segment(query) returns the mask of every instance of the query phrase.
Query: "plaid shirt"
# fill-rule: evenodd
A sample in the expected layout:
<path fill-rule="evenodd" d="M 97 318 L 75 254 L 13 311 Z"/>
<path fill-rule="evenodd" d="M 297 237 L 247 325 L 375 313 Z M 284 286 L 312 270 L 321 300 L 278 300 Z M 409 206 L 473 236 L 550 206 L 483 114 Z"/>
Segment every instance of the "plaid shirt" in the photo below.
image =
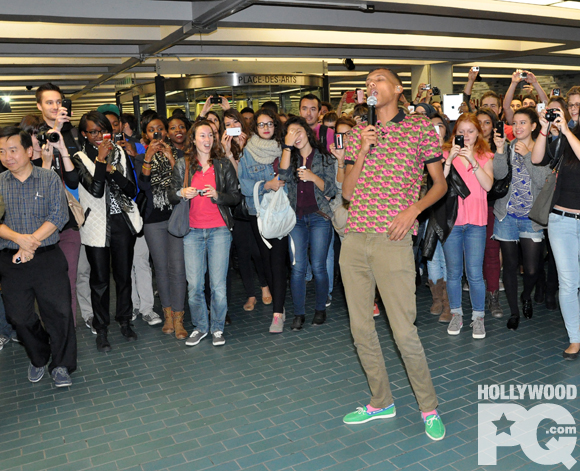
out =
<path fill-rule="evenodd" d="M 44 169 L 33 166 L 31 175 L 23 182 L 15 178 L 9 170 L 0 174 L 0 195 L 4 198 L 5 208 L 4 224 L 14 231 L 21 234 L 32 234 L 47 221 L 55 225 L 59 229 L 41 243 L 41 247 L 56 244 L 59 240 L 59 232 L 64 226 L 68 220 L 68 206 L 62 183 L 58 175 L 51 170 Z M 11 241 L 0 238 L 0 249 L 8 248 L 13 249 L 19 249 L 18 245 Z"/>

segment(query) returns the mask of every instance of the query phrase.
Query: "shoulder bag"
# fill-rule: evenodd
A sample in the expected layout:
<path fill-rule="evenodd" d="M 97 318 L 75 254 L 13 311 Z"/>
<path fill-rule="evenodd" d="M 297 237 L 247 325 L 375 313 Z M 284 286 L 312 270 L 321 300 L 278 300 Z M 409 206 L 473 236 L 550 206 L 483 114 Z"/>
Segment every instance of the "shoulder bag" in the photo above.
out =
<path fill-rule="evenodd" d="M 508 148 L 508 154 L 507 158 L 508 172 L 504 178 L 500 179 L 494 179 L 492 187 L 488 193 L 487 200 L 490 201 L 494 201 L 502 198 L 507 195 L 512 179 L 512 165 L 511 161 L 512 155 L 512 149 L 511 144 Z"/>
<path fill-rule="evenodd" d="M 259 185 L 264 181 L 258 181 L 254 186 L 254 203 L 256 208 L 258 229 L 266 245 L 271 249 L 271 245 L 264 239 L 272 239 L 276 238 L 281 239 L 289 234 L 296 224 L 296 215 L 290 204 L 289 200 L 283 189 L 266 193 L 260 202 L 259 195 Z"/>
<path fill-rule="evenodd" d="M 174 206 L 173 210 L 168 222 L 168 232 L 173 236 L 181 238 L 187 235 L 190 231 L 189 219 L 190 205 L 190 200 L 182 198 L 178 204 Z M 185 164 L 185 174 L 183 188 L 189 186 L 188 177 L 189 169 L 186 161 Z"/>

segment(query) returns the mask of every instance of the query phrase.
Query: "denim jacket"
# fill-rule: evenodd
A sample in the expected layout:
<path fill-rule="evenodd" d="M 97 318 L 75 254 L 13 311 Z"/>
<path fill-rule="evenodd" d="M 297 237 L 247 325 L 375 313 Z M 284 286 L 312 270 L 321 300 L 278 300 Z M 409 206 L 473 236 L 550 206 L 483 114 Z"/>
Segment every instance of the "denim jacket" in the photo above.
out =
<path fill-rule="evenodd" d="M 264 189 L 265 182 L 272 180 L 276 175 L 272 164 L 261 164 L 256 161 L 246 149 L 243 149 L 243 155 L 238 164 L 238 178 L 240 183 L 241 191 L 245 198 L 248 209 L 249 215 L 256 215 L 256 207 L 254 202 L 253 193 L 255 183 L 259 181 L 263 181 L 259 187 L 259 198 L 269 191 Z"/>

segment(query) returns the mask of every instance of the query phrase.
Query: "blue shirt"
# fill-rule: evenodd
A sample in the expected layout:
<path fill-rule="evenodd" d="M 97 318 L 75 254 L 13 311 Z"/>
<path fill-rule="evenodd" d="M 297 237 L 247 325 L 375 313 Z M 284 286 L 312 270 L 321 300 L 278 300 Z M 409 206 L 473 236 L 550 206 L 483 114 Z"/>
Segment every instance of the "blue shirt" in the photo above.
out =
<path fill-rule="evenodd" d="M 0 194 L 3 198 L 5 206 L 4 224 L 15 232 L 22 234 L 32 234 L 46 222 L 54 224 L 57 228 L 55 232 L 41 242 L 41 247 L 55 244 L 59 242 L 59 231 L 64 227 L 68 220 L 68 206 L 63 185 L 58 175 L 54 171 L 32 166 L 32 173 L 23 183 L 14 177 L 10 171 L 6 171 L 0 174 Z M 0 249 L 8 248 L 13 249 L 19 249 L 18 245 L 11 241 L 0 238 Z"/>

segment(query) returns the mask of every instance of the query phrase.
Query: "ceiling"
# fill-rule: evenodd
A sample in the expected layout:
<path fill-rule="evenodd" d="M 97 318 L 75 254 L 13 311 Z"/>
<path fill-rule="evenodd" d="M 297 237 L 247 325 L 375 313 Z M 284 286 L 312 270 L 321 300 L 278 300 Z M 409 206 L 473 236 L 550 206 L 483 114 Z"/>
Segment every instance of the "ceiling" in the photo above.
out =
<path fill-rule="evenodd" d="M 275 74 L 282 63 L 306 64 L 327 62 L 332 89 L 337 93 L 362 81 L 366 72 L 375 66 L 388 64 L 401 73 L 406 85 L 413 65 L 451 63 L 454 67 L 454 82 L 463 82 L 471 65 L 479 65 L 484 76 L 490 78 L 508 78 L 516 68 L 527 68 L 539 75 L 580 74 L 580 1 L 454 0 L 435 2 L 431 0 L 370 0 L 226 0 L 204 1 L 166 0 L 102 0 L 95 2 L 60 0 L 49 7 L 44 0 L 20 0 L 16 2 L 4 2 L 0 11 L 0 96 L 9 97 L 13 113 L 0 115 L 0 124 L 18 122 L 22 115 L 36 111 L 34 92 L 37 86 L 48 81 L 58 84 L 72 100 L 76 116 L 103 103 L 114 102 L 115 92 L 131 83 L 151 82 L 155 78 L 157 61 L 195 61 L 210 74 L 216 60 L 255 61 Z M 341 61 L 346 57 L 354 59 L 356 71 L 347 72 Z"/>

